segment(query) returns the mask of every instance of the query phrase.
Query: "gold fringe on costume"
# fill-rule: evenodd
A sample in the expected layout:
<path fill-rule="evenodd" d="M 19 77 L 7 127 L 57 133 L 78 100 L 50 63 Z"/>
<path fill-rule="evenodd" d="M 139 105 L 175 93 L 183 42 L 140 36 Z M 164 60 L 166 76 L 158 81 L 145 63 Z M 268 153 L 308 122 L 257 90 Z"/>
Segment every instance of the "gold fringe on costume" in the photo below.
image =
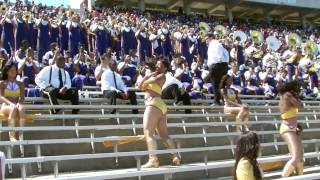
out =
<path fill-rule="evenodd" d="M 268 162 L 259 164 L 260 168 L 264 171 L 266 171 L 281 167 L 282 167 L 282 164 L 284 164 L 280 161 L 276 161 L 278 162 Z"/>
<path fill-rule="evenodd" d="M 115 141 L 112 141 L 108 140 L 103 142 L 103 145 L 107 148 L 113 147 L 116 144 L 120 145 L 125 144 L 126 144 L 138 141 L 143 141 L 145 140 L 145 136 L 143 135 L 138 135 L 136 136 L 119 136 L 119 139 Z"/>
<path fill-rule="evenodd" d="M 34 122 L 34 118 L 35 116 L 39 116 L 39 114 L 30 114 L 26 115 L 26 117 L 25 122 L 28 123 L 33 123 Z M 8 116 L 7 118 L 4 114 L 0 113 L 0 121 L 4 122 L 8 121 Z"/>

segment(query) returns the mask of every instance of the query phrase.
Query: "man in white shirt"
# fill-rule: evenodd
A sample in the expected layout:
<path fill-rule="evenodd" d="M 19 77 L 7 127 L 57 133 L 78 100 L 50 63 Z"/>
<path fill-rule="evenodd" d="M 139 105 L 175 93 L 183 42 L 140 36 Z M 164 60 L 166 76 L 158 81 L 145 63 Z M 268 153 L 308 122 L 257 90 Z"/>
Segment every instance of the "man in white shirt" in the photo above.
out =
<path fill-rule="evenodd" d="M 54 64 L 53 61 L 56 50 L 57 47 L 58 49 L 58 44 L 54 42 L 55 43 L 51 43 L 50 46 L 50 51 L 46 52 L 44 56 L 42 58 L 42 63 L 45 65 L 50 65 Z"/>
<path fill-rule="evenodd" d="M 71 100 L 72 105 L 78 105 L 79 103 L 78 91 L 72 88 L 71 87 L 71 82 L 70 77 L 67 71 L 64 70 L 65 60 L 66 59 L 62 56 L 58 56 L 54 65 L 46 66 L 48 67 L 43 68 L 35 78 L 35 82 L 41 89 L 43 97 L 48 98 L 49 98 L 51 104 L 55 105 L 59 105 L 57 99 L 67 100 Z M 71 114 L 78 114 L 79 110 L 80 109 L 73 109 Z M 53 109 L 50 111 L 54 114 L 58 113 L 59 109 Z"/>
<path fill-rule="evenodd" d="M 134 91 L 129 91 L 123 81 L 121 76 L 116 72 L 117 70 L 117 62 L 113 60 L 112 59 L 109 63 L 109 68 L 104 71 L 101 76 L 101 89 L 105 98 L 110 98 L 110 104 L 112 105 L 116 105 L 116 99 L 118 98 L 126 100 L 130 100 L 131 105 L 137 105 L 136 95 Z M 132 113 L 137 115 L 138 111 L 138 110 L 133 108 Z M 117 111 L 115 109 L 111 111 L 111 114 L 113 114 Z"/>
<path fill-rule="evenodd" d="M 223 76 L 227 74 L 228 68 L 229 58 L 229 54 L 228 52 L 218 40 L 215 40 L 215 38 L 213 34 L 207 34 L 206 37 L 206 41 L 208 44 L 208 59 L 207 64 L 209 68 L 211 76 L 212 82 L 214 82 L 215 102 L 216 104 L 221 105 L 220 101 L 221 97 L 219 87 L 220 82 Z"/>
<path fill-rule="evenodd" d="M 183 85 L 178 79 L 174 78 L 170 72 L 167 72 L 166 75 L 166 80 L 163 86 L 162 87 L 162 93 L 161 98 L 166 99 L 174 99 L 174 104 L 176 104 L 180 101 L 182 100 L 183 101 L 183 105 L 187 106 L 191 105 L 191 102 L 189 94 L 188 94 L 183 86 Z M 185 109 L 185 114 L 191 114 L 191 109 Z"/>

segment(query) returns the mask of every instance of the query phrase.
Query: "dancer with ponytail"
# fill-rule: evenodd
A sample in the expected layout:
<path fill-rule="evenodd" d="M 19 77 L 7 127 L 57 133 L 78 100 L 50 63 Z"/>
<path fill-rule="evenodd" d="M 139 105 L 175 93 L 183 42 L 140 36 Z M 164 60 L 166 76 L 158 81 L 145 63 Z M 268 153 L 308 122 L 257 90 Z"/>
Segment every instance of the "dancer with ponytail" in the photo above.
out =
<path fill-rule="evenodd" d="M 301 141 L 301 136 L 302 130 L 301 126 L 297 122 L 297 113 L 299 108 L 303 108 L 299 98 L 300 88 L 298 81 L 292 81 L 286 84 L 285 84 L 279 88 L 280 98 L 279 108 L 280 110 L 282 121 L 283 119 L 280 129 L 280 133 L 281 137 L 285 140 L 288 145 L 288 148 L 291 155 L 291 159 L 287 162 L 284 168 L 282 173 L 282 177 L 287 177 L 291 175 L 295 170 L 298 175 L 303 175 L 303 167 L 304 169 L 303 160 L 303 145 Z"/>

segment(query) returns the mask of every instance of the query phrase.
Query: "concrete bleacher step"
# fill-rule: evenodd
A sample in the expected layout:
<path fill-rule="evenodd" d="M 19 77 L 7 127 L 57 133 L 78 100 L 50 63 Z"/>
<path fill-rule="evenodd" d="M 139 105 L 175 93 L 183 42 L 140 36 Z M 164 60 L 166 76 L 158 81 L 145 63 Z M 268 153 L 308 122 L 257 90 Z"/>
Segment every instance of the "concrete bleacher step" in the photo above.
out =
<path fill-rule="evenodd" d="M 171 166 L 162 166 L 158 168 L 145 169 L 137 170 L 137 168 L 119 169 L 101 170 L 80 172 L 80 170 L 77 172 L 69 172 L 61 173 L 56 177 L 53 175 L 45 175 L 29 176 L 28 179 L 71 179 L 122 179 L 130 179 L 135 176 L 146 176 L 141 179 L 150 179 L 154 180 L 161 179 L 166 179 L 166 177 L 171 177 L 174 179 L 182 179 L 190 180 L 207 178 L 230 177 L 231 171 L 234 161 L 229 159 L 225 159 L 222 161 L 206 162 L 199 162 L 195 163 L 183 164 L 177 167 Z M 307 158 L 315 158 L 317 155 L 314 153 L 306 153 Z M 283 160 L 287 159 L 286 156 L 276 156 Z M 313 165 L 316 164 L 316 165 L 320 163 L 317 159 Z M 319 167 L 313 169 L 313 171 L 317 170 L 319 173 Z M 271 177 L 276 177 L 276 174 L 268 176 Z M 268 159 L 268 156 L 263 159 Z M 152 178 L 149 176 L 153 174 Z M 311 165 L 310 163 L 306 165 Z M 281 169 L 278 169 L 279 172 Z M 308 171 L 305 172 L 308 173 Z"/>
<path fill-rule="evenodd" d="M 116 158 L 103 158 L 75 160 L 63 160 L 59 161 L 59 171 L 65 172 L 66 178 L 64 179 L 68 179 L 68 173 L 76 172 L 72 174 L 89 172 L 92 176 L 83 176 L 82 179 L 91 179 L 98 170 L 102 175 L 105 170 L 118 168 L 130 170 L 137 165 L 134 156 L 118 158 L 118 164 L 115 163 Z M 186 152 L 182 154 L 184 166 L 191 165 L 189 168 L 204 164 L 204 156 L 207 154 L 208 161 L 226 161 L 234 158 L 231 149 L 224 150 L 216 150 L 200 152 Z M 72 154 L 79 155 L 93 153 L 89 143 L 66 144 L 49 144 L 41 145 L 41 156 L 68 155 Z M 230 145 L 230 140 L 227 136 L 223 137 L 206 137 L 206 144 L 203 138 L 180 139 L 182 148 L 211 146 L 209 147 Z M 230 175 L 231 168 L 213 169 L 207 171 L 203 170 L 187 172 L 179 172 L 174 174 L 174 179 L 187 179 L 193 177 L 189 179 L 208 177 L 218 177 Z M 59 139 L 72 138 L 76 139 L 75 131 L 44 131 L 24 132 L 25 140 L 40 139 Z M 53 162 L 42 162 L 42 173 L 38 173 L 36 163 L 26 164 L 27 168 L 27 174 L 42 179 L 54 176 L 45 176 L 53 173 Z M 229 134 L 235 131 L 234 128 L 227 132 L 225 126 L 212 126 L 203 128 L 204 127 L 186 127 L 186 135 L 195 134 L 202 134 L 204 129 L 209 133 L 216 133 L 220 132 Z M 95 131 L 95 137 L 134 135 L 132 129 L 116 129 Z M 91 125 L 117 125 L 117 120 L 114 118 L 106 118 L 102 119 L 82 119 L 78 122 L 80 126 Z M 141 151 L 146 150 L 146 146 L 143 142 L 118 146 L 118 151 L 122 152 L 133 151 Z M 32 124 L 28 124 L 28 126 L 61 126 L 63 121 L 59 119 L 57 120 L 37 120 Z M 263 149 L 263 155 L 287 154 L 287 146 L 279 146 L 279 151 L 277 152 L 274 147 L 268 147 Z M 263 131 L 272 131 L 276 130 L 274 124 L 257 124 L 252 126 L 252 130 Z M 36 157 L 35 145 L 25 145 L 25 157 Z M 113 152 L 112 148 L 107 149 L 100 143 L 95 143 L 95 153 L 106 153 Z M 169 135 L 184 135 L 184 129 L 181 127 L 169 127 Z M 188 118 L 184 121 L 187 123 L 208 122 L 208 118 L 203 117 L 199 118 Z M 259 135 L 260 139 L 262 143 L 273 143 L 273 134 L 267 135 Z M 161 165 L 169 164 L 171 157 L 167 154 L 159 155 Z M 312 133 L 305 133 L 303 139 L 320 139 L 319 133 L 314 132 Z M 87 130 L 79 130 L 79 138 L 90 138 L 90 131 Z M 19 177 L 21 165 L 13 165 L 14 172 L 12 177 Z M 141 179 L 150 179 L 155 180 L 160 179 L 164 179 L 164 175 L 153 175 L 144 177 Z M 280 120 L 276 117 L 262 115 L 256 122 L 275 119 Z M 132 124 L 132 119 L 128 118 L 120 118 L 120 124 Z M 83 110 L 80 114 L 101 114 L 101 111 Z M 182 118 L 169 118 L 168 123 L 182 123 Z M 19 146 L 15 145 L 14 148 L 13 158 L 19 157 Z M 315 152 L 315 145 L 311 145 L 305 148 L 305 152 Z M 209 117 L 209 122 L 220 122 L 220 117 Z M 65 126 L 74 126 L 74 120 L 65 120 Z M 142 163 L 146 162 L 148 155 L 144 155 L 141 159 Z M 142 124 L 142 118 L 138 118 L 135 124 Z M 142 134 L 142 128 L 136 128 L 137 134 Z M 162 145 L 161 141 L 158 141 L 159 149 L 165 149 Z M 7 133 L 3 133 L 2 140 L 7 140 Z M 121 111 L 120 114 L 129 114 L 132 112 L 128 111 Z M 180 114 L 185 112 L 181 111 L 175 111 L 169 113 Z M 258 113 L 267 113 L 267 110 L 257 110 Z M 307 115 L 310 121 L 314 119 L 313 115 Z M 320 125 L 320 124 L 309 124 L 312 128 Z M 209 113 L 217 113 L 222 110 L 215 110 Z M 249 121 L 256 121 L 253 115 Z M 123 179 L 136 179 L 138 178 L 125 177 Z M 300 116 L 301 120 L 305 120 L 305 116 Z M 223 118 L 223 122 L 230 121 Z M 318 161 L 309 164 L 320 163 Z M 66 112 L 70 115 L 70 110 Z M 65 177 L 60 174 L 61 178 Z M 164 168 L 169 166 L 161 166 Z M 232 135 L 231 138 L 236 138 Z"/>
<path fill-rule="evenodd" d="M 278 170 L 269 172 L 265 172 L 264 175 L 264 179 L 266 180 L 278 178 L 281 178 L 282 169 Z M 304 169 L 304 175 L 316 173 L 320 173 L 320 167 L 315 165 L 316 166 L 312 166 L 306 167 Z M 212 178 L 208 178 L 194 179 L 197 180 L 231 180 L 234 178 L 231 176 L 226 176 L 228 177 Z M 295 175 L 294 175 L 292 176 L 299 177 Z"/>

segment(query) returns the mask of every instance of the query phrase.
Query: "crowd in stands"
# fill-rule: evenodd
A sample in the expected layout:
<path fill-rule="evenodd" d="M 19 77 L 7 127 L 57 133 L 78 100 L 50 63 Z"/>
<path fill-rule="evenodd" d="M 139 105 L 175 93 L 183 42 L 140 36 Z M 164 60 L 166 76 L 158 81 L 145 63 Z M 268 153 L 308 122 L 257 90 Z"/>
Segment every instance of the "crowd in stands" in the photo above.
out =
<path fill-rule="evenodd" d="M 308 53 L 303 46 L 290 46 L 288 35 L 293 32 L 299 35 L 304 43 L 307 39 L 320 44 L 320 34 L 317 28 L 313 27 L 301 28 L 303 27 L 276 23 L 270 24 L 263 22 L 252 22 L 237 20 L 232 24 L 203 15 L 186 15 L 175 13 L 151 11 L 142 13 L 138 10 L 115 7 L 111 9 L 95 7 L 93 11 L 83 10 L 79 13 L 65 7 L 48 7 L 41 4 L 37 5 L 32 2 L 27 4 L 18 1 L 15 3 L 3 2 L 0 10 L 2 14 L 0 30 L 1 36 L 1 43 L 0 58 L 3 65 L 9 61 L 17 64 L 18 72 L 17 80 L 22 81 L 27 89 L 26 96 L 40 96 L 35 87 L 42 87 L 34 80 L 48 66 L 54 65 L 59 57 L 64 57 L 65 63 L 66 78 L 70 77 L 70 87 L 82 90 L 84 86 L 100 86 L 105 97 L 115 96 L 124 99 L 130 99 L 132 104 L 137 104 L 131 93 L 127 93 L 127 87 L 133 87 L 152 67 L 152 58 L 161 56 L 171 63 L 171 72 L 167 73 L 166 82 L 163 88 L 163 98 L 175 99 L 174 104 L 182 100 L 184 105 L 189 105 L 192 98 L 202 98 L 204 93 L 214 93 L 214 84 L 210 75 L 208 61 L 208 42 L 199 24 L 204 21 L 210 28 L 215 37 L 224 48 L 223 55 L 228 65 L 228 74 L 233 78 L 231 87 L 237 90 L 239 94 L 276 96 L 278 86 L 289 81 L 296 79 L 303 83 L 303 95 L 318 96 L 318 72 L 320 55 Z M 269 36 L 274 36 L 281 42 L 279 50 L 274 51 L 269 48 L 266 42 L 255 43 L 250 36 L 253 30 L 257 30 L 263 35 L 264 39 Z M 233 35 L 235 31 L 242 31 L 249 37 L 244 41 Z M 216 25 L 222 25 L 226 28 L 224 33 L 215 31 Z M 111 104 L 116 104 L 114 99 Z"/>

